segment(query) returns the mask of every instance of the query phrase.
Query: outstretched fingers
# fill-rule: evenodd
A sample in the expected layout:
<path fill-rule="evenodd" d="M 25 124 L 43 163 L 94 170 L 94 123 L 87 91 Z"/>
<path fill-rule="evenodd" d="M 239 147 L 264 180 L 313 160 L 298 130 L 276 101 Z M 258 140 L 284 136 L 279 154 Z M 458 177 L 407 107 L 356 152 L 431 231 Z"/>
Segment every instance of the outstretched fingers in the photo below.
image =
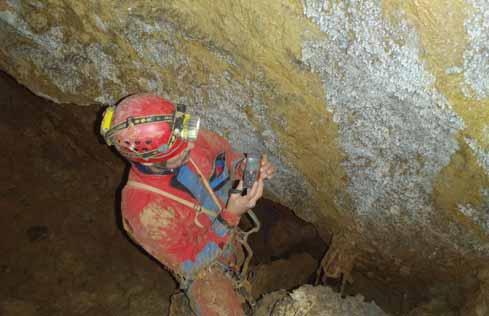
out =
<path fill-rule="evenodd" d="M 262 179 L 258 179 L 253 185 L 251 189 L 246 196 L 248 199 L 248 204 L 250 208 L 253 208 L 256 204 L 257 200 L 260 199 L 263 193 L 264 183 Z"/>
<path fill-rule="evenodd" d="M 271 163 L 269 162 L 268 157 L 265 153 L 262 158 L 260 172 L 260 178 L 264 180 L 267 179 L 271 179 L 276 170 L 275 166 Z"/>

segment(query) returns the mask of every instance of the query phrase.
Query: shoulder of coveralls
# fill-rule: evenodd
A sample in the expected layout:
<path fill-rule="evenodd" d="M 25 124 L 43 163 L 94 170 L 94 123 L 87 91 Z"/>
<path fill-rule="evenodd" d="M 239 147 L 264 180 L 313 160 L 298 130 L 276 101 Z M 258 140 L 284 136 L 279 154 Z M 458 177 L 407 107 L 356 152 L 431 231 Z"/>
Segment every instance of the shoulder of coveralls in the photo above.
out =
<path fill-rule="evenodd" d="M 199 136 L 196 143 L 196 147 L 205 147 L 208 154 L 213 159 L 223 152 L 226 153 L 227 164 L 229 169 L 232 170 L 237 160 L 240 160 L 243 156 L 243 154 L 234 150 L 228 140 L 222 136 L 214 132 L 204 129 L 199 132 Z"/>
<path fill-rule="evenodd" d="M 205 145 L 212 149 L 213 149 L 217 152 L 219 152 L 226 151 L 231 149 L 231 146 L 227 139 L 226 139 L 220 135 L 215 132 L 206 129 L 202 129 L 199 133 L 196 144 L 196 146 L 201 145 L 199 144 Z"/>
<path fill-rule="evenodd" d="M 129 211 L 134 212 L 143 208 L 157 196 L 155 194 L 148 191 L 133 188 L 125 184 L 122 190 L 121 195 L 121 208 L 124 213 Z M 158 185 L 158 179 L 156 179 L 156 176 L 150 175 L 144 175 L 135 169 L 132 166 L 129 172 L 128 180 L 133 181 L 139 182 L 160 188 L 161 190 L 161 184 Z M 166 176 L 158 176 L 161 178 Z"/>

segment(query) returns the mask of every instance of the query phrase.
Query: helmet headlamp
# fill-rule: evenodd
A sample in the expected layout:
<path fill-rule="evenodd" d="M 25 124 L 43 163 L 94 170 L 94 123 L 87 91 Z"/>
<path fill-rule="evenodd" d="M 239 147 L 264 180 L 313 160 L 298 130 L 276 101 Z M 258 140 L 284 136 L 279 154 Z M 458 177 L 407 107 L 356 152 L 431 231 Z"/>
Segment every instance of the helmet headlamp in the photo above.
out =
<path fill-rule="evenodd" d="M 115 106 L 109 106 L 104 112 L 102 122 L 100 128 L 100 133 L 104 138 L 106 142 L 109 146 L 112 145 L 111 139 L 105 136 L 107 135 L 107 134 L 110 130 L 111 129 L 115 111 Z"/>
<path fill-rule="evenodd" d="M 198 135 L 198 132 L 200 128 L 200 117 L 194 117 L 186 111 L 186 106 L 182 104 L 178 104 L 177 109 L 174 127 L 173 130 L 174 135 L 186 141 L 192 142 L 196 140 Z"/>
<path fill-rule="evenodd" d="M 104 138 L 106 142 L 109 146 L 113 145 L 112 137 L 120 131 L 130 127 L 136 126 L 142 124 L 148 124 L 158 122 L 168 122 L 172 128 L 172 135 L 169 140 L 167 145 L 169 151 L 177 137 L 184 141 L 194 142 L 197 138 L 200 127 L 200 118 L 196 116 L 193 116 L 186 111 L 186 106 L 182 104 L 178 104 L 175 112 L 171 115 L 158 115 L 135 117 L 128 117 L 125 121 L 113 126 L 113 121 L 116 108 L 115 106 L 110 106 L 105 110 L 100 128 L 100 133 Z M 138 154 L 145 156 L 148 155 L 152 156 L 157 154 L 161 154 L 162 150 L 157 150 Z"/>

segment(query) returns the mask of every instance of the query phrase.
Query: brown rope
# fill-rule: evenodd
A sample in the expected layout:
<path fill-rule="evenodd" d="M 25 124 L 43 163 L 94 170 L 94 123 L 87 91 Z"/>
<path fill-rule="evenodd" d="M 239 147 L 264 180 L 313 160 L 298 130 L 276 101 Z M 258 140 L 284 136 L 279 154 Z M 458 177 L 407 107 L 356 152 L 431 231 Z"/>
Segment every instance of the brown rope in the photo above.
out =
<path fill-rule="evenodd" d="M 222 206 L 219 200 L 210 186 L 209 182 L 208 181 L 199 168 L 195 162 L 190 158 L 189 160 L 196 170 L 201 180 L 201 181 L 211 196 L 214 202 L 219 209 L 219 213 L 222 209 Z"/>

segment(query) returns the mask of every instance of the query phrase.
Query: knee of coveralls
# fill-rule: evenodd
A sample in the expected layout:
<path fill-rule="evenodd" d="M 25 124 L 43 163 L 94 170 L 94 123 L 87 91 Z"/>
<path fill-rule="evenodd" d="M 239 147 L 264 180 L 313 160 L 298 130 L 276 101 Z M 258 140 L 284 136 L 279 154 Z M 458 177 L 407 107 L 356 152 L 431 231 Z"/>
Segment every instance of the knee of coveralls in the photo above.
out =
<path fill-rule="evenodd" d="M 235 290 L 233 280 L 222 271 L 219 269 L 211 269 L 206 272 L 204 276 L 192 282 L 189 288 L 187 289 L 186 294 L 189 299 L 192 310 L 198 316 L 245 316 L 243 306 L 244 300 Z"/>
<path fill-rule="evenodd" d="M 202 276 L 192 282 L 186 292 L 193 310 L 197 316 L 245 316 L 243 306 L 245 299 L 235 290 L 235 280 L 230 277 L 230 273 L 226 274 L 223 267 L 227 267 L 237 275 L 244 260 L 244 252 L 239 242 L 233 240 L 221 258 L 218 259 L 220 263 L 212 266 L 205 271 Z"/>

